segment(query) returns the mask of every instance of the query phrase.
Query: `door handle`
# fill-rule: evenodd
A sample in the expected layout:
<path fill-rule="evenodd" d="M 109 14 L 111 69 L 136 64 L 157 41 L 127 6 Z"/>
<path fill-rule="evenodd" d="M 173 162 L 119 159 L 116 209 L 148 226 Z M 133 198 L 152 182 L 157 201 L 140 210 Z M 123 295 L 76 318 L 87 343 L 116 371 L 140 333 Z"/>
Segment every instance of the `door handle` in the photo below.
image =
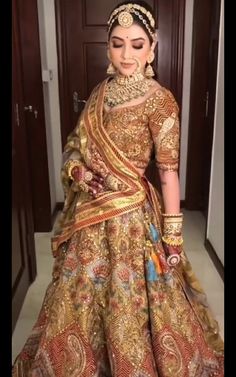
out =
<path fill-rule="evenodd" d="M 80 103 L 84 103 L 85 105 L 86 101 L 87 100 L 80 100 L 77 92 L 75 90 L 73 93 L 73 108 L 75 113 L 78 113 L 79 112 L 79 108 L 78 104 Z"/>
<path fill-rule="evenodd" d="M 38 115 L 38 111 L 36 110 L 37 109 L 33 110 L 33 106 L 31 105 L 27 106 L 25 106 L 24 109 L 25 111 L 29 111 L 31 114 L 33 111 L 35 119 L 37 119 Z"/>
<path fill-rule="evenodd" d="M 26 111 L 33 112 L 33 108 L 30 104 L 29 106 L 25 106 L 24 109 Z"/>

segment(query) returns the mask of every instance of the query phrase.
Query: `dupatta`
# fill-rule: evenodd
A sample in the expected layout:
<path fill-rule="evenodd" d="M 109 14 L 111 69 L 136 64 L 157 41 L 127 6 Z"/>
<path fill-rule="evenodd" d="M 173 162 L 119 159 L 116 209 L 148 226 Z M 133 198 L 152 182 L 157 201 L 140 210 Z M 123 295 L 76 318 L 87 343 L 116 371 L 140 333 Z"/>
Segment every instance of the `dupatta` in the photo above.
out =
<path fill-rule="evenodd" d="M 65 242 L 77 231 L 83 228 L 126 213 L 136 209 L 142 206 L 148 196 L 155 213 L 160 234 L 161 232 L 161 226 L 160 222 L 161 214 L 161 208 L 158 194 L 149 181 L 143 176 L 137 170 L 117 147 L 110 138 L 103 127 L 103 110 L 105 86 L 108 79 L 106 79 L 94 89 L 90 97 L 87 102 L 83 112 L 74 131 L 68 138 L 68 142 L 65 148 L 66 153 L 70 156 L 75 150 L 77 153 L 77 158 L 95 173 L 101 174 L 110 174 L 118 183 L 119 190 L 108 189 L 104 192 L 100 193 L 97 198 L 92 198 L 88 193 L 80 192 L 76 188 L 76 182 L 72 183 L 68 176 L 64 165 L 62 168 L 62 182 L 65 194 L 65 201 L 59 225 L 52 240 L 52 251 L 54 256 L 56 256 L 57 250 L 60 245 Z"/>

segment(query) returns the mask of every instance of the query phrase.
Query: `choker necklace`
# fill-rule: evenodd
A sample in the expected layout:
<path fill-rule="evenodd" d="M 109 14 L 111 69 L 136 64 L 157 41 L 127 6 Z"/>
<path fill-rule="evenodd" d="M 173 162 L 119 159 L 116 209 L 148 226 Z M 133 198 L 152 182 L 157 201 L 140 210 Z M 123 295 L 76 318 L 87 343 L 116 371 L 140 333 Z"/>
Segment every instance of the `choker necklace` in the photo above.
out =
<path fill-rule="evenodd" d="M 148 92 L 149 88 L 153 85 L 153 81 L 147 78 L 139 71 L 129 76 L 123 76 L 119 75 L 115 76 L 112 80 L 107 83 L 105 90 L 105 94 L 104 101 L 109 107 L 113 107 L 143 96 Z"/>

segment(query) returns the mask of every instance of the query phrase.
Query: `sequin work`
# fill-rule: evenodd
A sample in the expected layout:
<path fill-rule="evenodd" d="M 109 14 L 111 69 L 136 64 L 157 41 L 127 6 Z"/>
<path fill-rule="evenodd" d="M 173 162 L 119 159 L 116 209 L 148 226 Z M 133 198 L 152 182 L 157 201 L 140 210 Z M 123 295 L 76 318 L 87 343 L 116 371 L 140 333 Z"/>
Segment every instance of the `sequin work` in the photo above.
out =
<path fill-rule="evenodd" d="M 204 293 L 183 250 L 181 260 L 177 267 L 164 271 L 165 265 L 163 260 L 162 268 L 163 274 L 149 270 L 148 258 L 153 251 L 153 244 L 150 238 L 150 230 L 160 257 L 163 252 L 161 237 L 161 214 L 158 202 L 151 202 L 149 196 L 144 196 L 137 207 L 129 207 L 127 211 L 76 229 L 56 250 L 52 281 L 48 287 L 38 319 L 31 334 L 13 366 L 13 377 L 214 377 L 223 377 L 223 343 L 219 335 L 218 325 L 210 311 Z M 114 165 L 128 158 L 133 164 L 127 172 L 127 181 L 130 185 L 131 195 L 139 181 L 132 178 L 132 166 L 145 169 L 149 161 L 152 149 L 155 148 L 157 166 L 162 169 L 173 170 L 178 169 L 179 134 L 178 107 L 171 93 L 165 89 L 158 90 L 141 104 L 119 109 L 115 109 L 104 115 L 104 129 L 92 128 L 93 136 L 97 133 L 103 141 L 103 130 L 109 135 L 109 152 L 113 151 L 112 142 L 120 150 L 114 155 L 117 159 L 113 163 L 113 171 L 117 172 Z M 85 195 L 78 198 L 77 193 L 68 199 L 71 217 L 67 224 L 73 225 L 73 211 L 77 211 L 82 202 L 88 214 L 94 202 Z M 93 158 L 86 152 L 86 158 L 99 169 L 108 167 L 99 164 L 101 155 L 93 153 Z M 118 187 L 117 191 L 110 190 L 104 200 L 98 198 L 106 211 L 110 194 L 114 199 L 121 194 Z M 118 203 L 121 208 L 129 193 L 124 186 L 124 195 Z M 122 174 L 116 176 L 121 179 L 125 176 L 125 165 L 121 165 Z M 87 143 L 82 125 L 80 124 L 84 145 Z M 76 135 L 73 140 L 74 144 L 79 143 Z M 95 95 L 94 106 L 99 104 Z M 93 151 L 92 147 L 88 145 L 88 150 Z M 83 145 L 79 152 L 83 153 Z"/>
<path fill-rule="evenodd" d="M 168 90 L 162 89 L 157 89 L 147 100 L 140 104 L 132 106 L 121 107 L 110 111 L 105 117 L 105 122 L 104 126 L 110 137 L 119 148 L 124 153 L 126 157 L 130 159 L 137 168 L 146 169 L 149 162 L 153 147 L 155 148 L 155 152 L 157 167 L 164 170 L 178 170 L 179 146 L 179 131 L 178 108 L 173 96 Z"/>

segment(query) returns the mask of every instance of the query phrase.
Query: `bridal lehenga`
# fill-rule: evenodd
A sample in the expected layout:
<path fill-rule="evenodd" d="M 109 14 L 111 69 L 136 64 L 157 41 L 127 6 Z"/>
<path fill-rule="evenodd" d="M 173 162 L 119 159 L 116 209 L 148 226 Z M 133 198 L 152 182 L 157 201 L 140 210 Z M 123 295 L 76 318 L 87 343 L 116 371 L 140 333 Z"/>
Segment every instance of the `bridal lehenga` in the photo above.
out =
<path fill-rule="evenodd" d="M 177 267 L 172 268 L 167 265 L 161 238 L 155 244 L 150 236 L 149 225 L 153 224 L 160 236 L 162 232 L 162 213 L 160 196 L 147 179 L 139 174 L 139 169 L 145 169 L 148 165 L 153 147 L 155 147 L 157 168 L 178 170 L 178 154 L 179 132 L 178 108 L 172 94 L 164 88 L 155 89 L 141 104 L 114 108 L 108 112 L 104 112 L 104 96 L 106 81 L 103 81 L 92 93 L 73 133 L 69 136 L 65 151 L 66 158 L 76 157 L 94 172 L 105 175 L 108 171 L 111 178 L 105 190 L 95 198 L 80 189 L 69 180 L 66 170 L 62 168 L 62 179 L 65 192 L 65 203 L 59 226 L 52 240 L 52 248 L 55 261 L 51 282 L 48 287 L 38 319 L 23 349 L 13 365 L 13 377 L 189 377 L 223 376 L 223 343 L 219 335 L 218 326 L 209 309 L 204 292 L 194 274 L 184 251 Z M 152 272 L 151 256 L 154 248 L 158 248 L 159 272 L 154 276 Z"/>

